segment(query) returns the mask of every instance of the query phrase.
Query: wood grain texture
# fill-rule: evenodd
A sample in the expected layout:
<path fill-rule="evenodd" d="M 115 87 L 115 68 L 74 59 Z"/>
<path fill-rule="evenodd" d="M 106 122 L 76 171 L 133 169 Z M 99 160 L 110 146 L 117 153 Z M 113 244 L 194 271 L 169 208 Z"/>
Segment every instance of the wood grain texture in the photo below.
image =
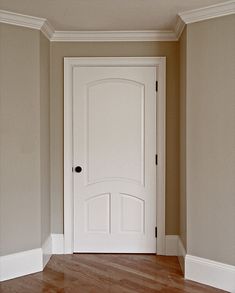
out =
<path fill-rule="evenodd" d="M 174 293 L 181 292 L 195 293 L 206 292 L 225 292 L 220 290 L 193 282 L 184 280 L 178 261 L 177 257 L 158 256 L 154 255 L 116 254 L 75 254 L 71 255 L 53 255 L 43 272 L 38 273 L 0 283 L 0 293 L 18 292 L 16 293 L 34 293 L 45 292 L 52 293 L 56 292 L 77 293 L 135 293 L 170 292 Z"/>

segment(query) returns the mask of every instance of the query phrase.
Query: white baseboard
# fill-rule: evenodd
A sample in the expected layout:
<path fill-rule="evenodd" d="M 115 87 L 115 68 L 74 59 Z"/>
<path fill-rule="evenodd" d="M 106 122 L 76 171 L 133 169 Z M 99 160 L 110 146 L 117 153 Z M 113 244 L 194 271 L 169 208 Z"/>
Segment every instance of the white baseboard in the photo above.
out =
<path fill-rule="evenodd" d="M 16 253 L 3 256 L 0 257 L 0 281 L 3 281 L 34 273 L 42 271 L 50 259 L 52 252 L 52 239 L 51 234 L 43 244 L 42 248 L 38 248 L 21 252 Z"/>
<path fill-rule="evenodd" d="M 0 281 L 3 281 L 30 274 L 38 272 L 43 270 L 42 250 L 41 248 L 37 248 L 37 249 L 30 250 L 3 256 L 0 257 Z"/>
<path fill-rule="evenodd" d="M 235 266 L 229 265 L 222 263 L 190 255 L 186 255 L 185 260 L 185 277 L 186 279 L 194 281 L 214 287 L 227 291 L 231 292 L 235 292 Z"/>
<path fill-rule="evenodd" d="M 227 291 L 235 293 L 235 266 L 225 264 L 194 256 L 186 254 L 185 248 L 179 236 L 177 235 L 166 235 L 166 255 L 178 256 L 179 261 L 181 268 L 184 273 L 186 279 L 201 283 L 207 285 Z"/>
<path fill-rule="evenodd" d="M 224 290 L 235 293 L 235 266 L 233 266 L 186 254 L 186 252 L 181 240 L 178 235 L 166 235 L 166 255 L 173 255 L 178 256 L 182 270 L 185 268 L 185 278 L 194 281 L 215 287 Z M 64 234 L 51 234 L 44 243 L 41 248 L 26 251 L 0 257 L 0 281 L 7 280 L 26 275 L 42 271 L 49 260 L 52 254 L 64 254 Z"/>
<path fill-rule="evenodd" d="M 46 266 L 50 259 L 52 254 L 52 238 L 50 234 L 44 243 L 43 243 L 42 247 L 42 251 L 43 265 L 43 269 Z"/>
<path fill-rule="evenodd" d="M 179 262 L 182 270 L 184 273 L 184 268 L 185 258 L 186 252 L 181 240 L 179 236 L 177 235 L 166 235 L 165 241 L 166 245 L 166 247 L 165 252 L 166 250 L 166 255 L 171 256 L 178 256 Z"/>
<path fill-rule="evenodd" d="M 52 254 L 64 254 L 64 234 L 51 234 L 52 242 Z"/>
<path fill-rule="evenodd" d="M 179 236 L 178 243 L 178 258 L 183 274 L 185 270 L 185 261 L 186 251 L 184 246 L 182 242 L 180 237 Z"/>
<path fill-rule="evenodd" d="M 179 236 L 177 235 L 166 235 L 165 239 L 165 243 L 166 247 L 165 250 L 165 254 L 169 256 L 178 256 L 178 246 Z"/>

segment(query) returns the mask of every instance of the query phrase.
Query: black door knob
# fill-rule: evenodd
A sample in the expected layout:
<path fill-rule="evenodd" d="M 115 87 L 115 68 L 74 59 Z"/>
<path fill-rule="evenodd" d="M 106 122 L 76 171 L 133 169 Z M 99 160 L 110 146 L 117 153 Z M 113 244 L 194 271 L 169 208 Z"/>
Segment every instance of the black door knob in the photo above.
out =
<path fill-rule="evenodd" d="M 78 166 L 75 167 L 75 172 L 80 173 L 82 171 L 82 167 Z"/>

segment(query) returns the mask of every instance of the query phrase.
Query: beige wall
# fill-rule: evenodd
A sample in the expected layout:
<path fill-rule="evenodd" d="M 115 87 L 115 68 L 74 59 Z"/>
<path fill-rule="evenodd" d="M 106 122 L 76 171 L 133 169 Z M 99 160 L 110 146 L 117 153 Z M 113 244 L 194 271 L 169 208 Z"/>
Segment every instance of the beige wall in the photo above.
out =
<path fill-rule="evenodd" d="M 40 223 L 41 219 L 40 200 L 40 129 L 39 64 L 39 32 L 35 30 L 27 29 L 15 26 L 0 24 L 0 90 L 1 88 L 0 97 L 0 245 L 1 255 L 34 248 L 41 245 Z"/>
<path fill-rule="evenodd" d="M 48 41 L 39 31 L 0 23 L 0 149 L 0 255 L 4 255 L 40 247 L 42 243 L 50 233 L 50 176 L 49 99 L 50 88 L 49 79 L 50 53 Z"/>
<path fill-rule="evenodd" d="M 50 41 L 40 32 L 40 163 L 41 185 L 41 230 L 42 244 L 47 238 L 51 234 L 50 216 Z"/>
<path fill-rule="evenodd" d="M 232 15 L 189 25 L 187 29 L 187 94 L 186 109 L 187 113 L 186 122 L 187 126 L 186 135 L 187 162 L 187 249 L 189 254 L 229 264 L 235 265 L 235 37 L 235 16 Z"/>
<path fill-rule="evenodd" d="M 52 179 L 51 190 L 51 208 L 52 232 L 57 233 L 63 232 L 63 56 L 167 56 L 167 195 L 166 222 L 168 234 L 178 234 L 178 111 L 178 42 L 154 43 L 55 43 L 51 44 L 51 102 L 49 106 L 49 87 L 50 83 L 49 70 L 49 49 L 50 45 L 47 39 L 38 31 L 10 25 L 1 24 L 1 45 L 0 49 L 1 87 L 0 114 L 1 123 L 0 140 L 0 201 L 1 207 L 0 222 L 0 241 L 1 255 L 40 247 L 50 233 L 50 200 L 49 195 L 50 175 Z M 50 173 L 50 160 L 53 165 Z M 51 129 L 49 129 L 49 120 L 51 124 Z M 49 148 L 51 153 L 51 161 L 50 159 Z M 51 141 L 50 148 L 49 136 Z"/>
<path fill-rule="evenodd" d="M 235 32 L 235 19 L 234 15 L 188 25 L 181 37 L 180 42 L 108 43 L 51 43 L 38 31 L 0 23 L 0 202 L 0 255 L 39 247 L 50 233 L 50 219 L 53 233 L 63 233 L 63 57 L 74 56 L 167 56 L 167 159 L 166 230 L 167 234 L 179 234 L 189 254 L 235 265 L 235 233 L 234 229 L 235 217 L 235 137 L 234 133 L 235 117 L 235 56 L 235 41 L 233 37 Z"/>
<path fill-rule="evenodd" d="M 180 205 L 179 210 L 179 235 L 184 246 L 186 250 L 187 248 L 186 213 L 186 69 L 187 39 L 187 30 L 186 26 L 180 38 L 180 53 L 179 57 L 180 61 L 180 101 L 179 105 L 180 107 L 179 111 L 180 121 L 180 137 L 179 135 L 180 141 L 180 150 L 179 154 L 180 164 L 180 177 L 179 186 L 180 184 L 179 193 L 179 201 Z"/>
<path fill-rule="evenodd" d="M 179 124 L 179 118 L 178 81 L 179 77 L 178 58 L 178 42 L 149 42 L 135 43 L 131 42 L 121 43 L 117 42 L 113 43 L 72 43 L 52 42 L 51 45 L 51 122 L 51 177 L 52 227 L 53 233 L 63 233 L 63 57 L 104 56 L 167 56 L 167 165 L 166 178 L 167 182 L 166 199 L 166 230 L 167 234 L 178 234 L 179 212 L 178 214 L 179 204 Z"/>

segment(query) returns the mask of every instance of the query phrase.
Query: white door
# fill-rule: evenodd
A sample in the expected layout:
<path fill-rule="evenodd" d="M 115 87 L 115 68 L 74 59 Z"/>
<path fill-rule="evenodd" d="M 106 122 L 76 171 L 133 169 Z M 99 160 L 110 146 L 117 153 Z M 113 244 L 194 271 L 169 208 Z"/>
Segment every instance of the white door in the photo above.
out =
<path fill-rule="evenodd" d="M 81 166 L 75 170 L 82 172 L 74 172 L 74 252 L 156 253 L 155 227 L 156 223 L 156 167 L 155 163 L 156 145 L 156 67 L 74 67 L 73 74 L 73 147 L 74 167 Z"/>

